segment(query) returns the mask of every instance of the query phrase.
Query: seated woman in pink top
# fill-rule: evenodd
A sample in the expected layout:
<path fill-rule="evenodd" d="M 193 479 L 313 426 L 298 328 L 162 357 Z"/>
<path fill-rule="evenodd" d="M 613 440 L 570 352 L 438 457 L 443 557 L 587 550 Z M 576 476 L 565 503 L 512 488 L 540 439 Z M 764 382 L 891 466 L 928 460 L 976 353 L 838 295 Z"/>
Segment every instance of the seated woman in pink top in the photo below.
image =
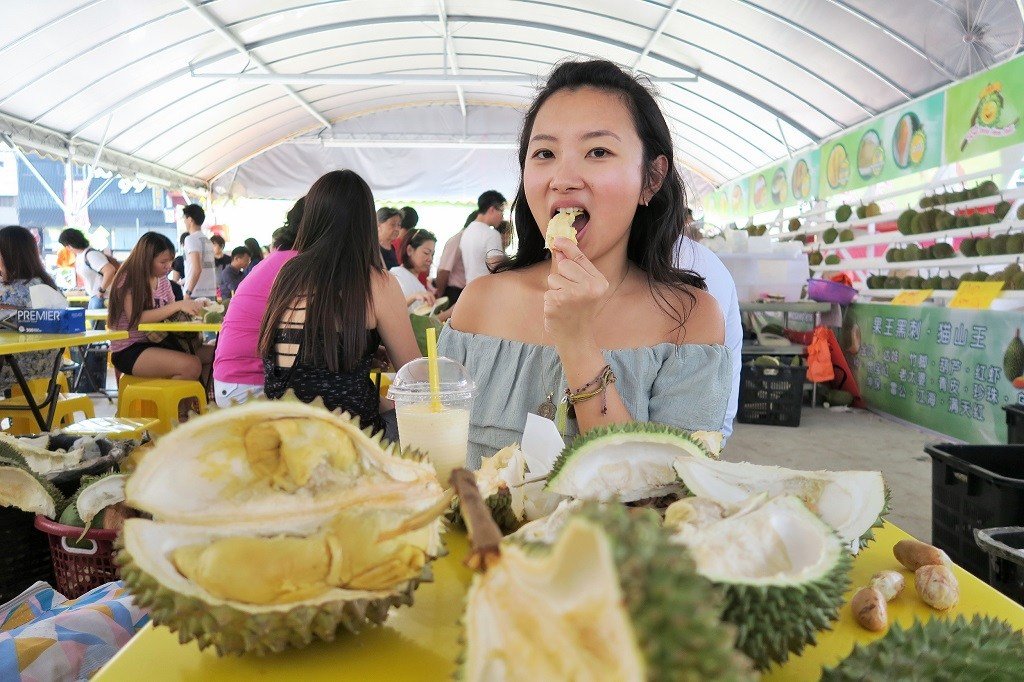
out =
<path fill-rule="evenodd" d="M 273 283 L 284 264 L 299 253 L 292 248 L 303 210 L 304 198 L 300 198 L 288 213 L 285 225 L 274 233 L 272 253 L 254 266 L 239 286 L 231 300 L 219 335 L 214 363 L 214 390 L 217 404 L 222 407 L 244 402 L 250 398 L 262 394 L 264 387 L 264 366 L 257 349 L 261 325 Z"/>
<path fill-rule="evenodd" d="M 201 347 L 199 356 L 173 349 L 164 344 L 151 341 L 146 333 L 138 331 L 138 324 L 160 322 L 181 311 L 195 316 L 203 309 L 204 299 L 175 301 L 167 275 L 170 271 L 175 252 L 174 244 L 164 235 L 154 232 L 147 232 L 142 236 L 116 273 L 109 296 L 108 313 L 108 328 L 116 330 L 128 330 L 129 339 L 111 342 L 111 360 L 115 368 L 122 373 L 141 377 L 195 380 L 200 378 L 204 365 L 209 365 L 212 349 L 206 346 Z"/>

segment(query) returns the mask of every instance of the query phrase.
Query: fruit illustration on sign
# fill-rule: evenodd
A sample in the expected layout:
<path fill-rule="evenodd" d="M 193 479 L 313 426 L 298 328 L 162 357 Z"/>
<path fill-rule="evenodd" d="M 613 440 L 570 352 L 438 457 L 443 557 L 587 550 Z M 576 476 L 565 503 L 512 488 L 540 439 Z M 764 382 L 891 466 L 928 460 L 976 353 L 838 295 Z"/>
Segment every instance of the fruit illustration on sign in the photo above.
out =
<path fill-rule="evenodd" d="M 771 190 L 772 199 L 774 203 L 779 204 L 784 203 L 788 197 L 788 186 L 785 169 L 780 167 L 773 174 Z"/>
<path fill-rule="evenodd" d="M 846 149 L 842 144 L 838 144 L 832 150 L 829 155 L 826 166 L 826 173 L 829 186 L 833 189 L 839 189 L 844 187 L 849 183 L 850 169 L 849 159 Z"/>
<path fill-rule="evenodd" d="M 740 213 L 744 212 L 743 201 L 743 189 L 738 185 L 732 186 L 730 202 L 731 208 L 734 213 Z"/>
<path fill-rule="evenodd" d="M 906 168 L 912 165 L 920 164 L 924 156 L 926 144 L 926 137 L 919 118 L 914 112 L 907 112 L 898 121 L 893 135 L 892 146 L 893 161 L 900 168 Z"/>
<path fill-rule="evenodd" d="M 763 174 L 755 178 L 752 197 L 755 207 L 762 207 L 765 203 L 767 195 L 767 182 Z"/>
<path fill-rule="evenodd" d="M 792 175 L 791 182 L 792 193 L 795 199 L 807 199 L 810 195 L 810 188 L 811 182 L 810 171 L 808 165 L 805 160 L 800 160 L 795 164 Z"/>
<path fill-rule="evenodd" d="M 1024 375 L 1024 342 L 1021 341 L 1019 328 L 1014 337 L 1010 342 L 1004 354 L 1003 365 L 1004 373 L 1008 381 L 1015 382 Z"/>
<path fill-rule="evenodd" d="M 1002 82 L 997 81 L 989 84 L 980 92 L 978 103 L 970 120 L 969 127 L 960 145 L 960 150 L 964 151 L 970 142 L 979 136 L 994 137 L 1007 137 L 1015 132 L 1019 117 L 1013 107 L 1004 98 Z"/>
<path fill-rule="evenodd" d="M 884 165 L 884 153 L 878 133 L 874 130 L 869 130 L 862 137 L 859 145 L 857 158 L 858 164 L 858 172 L 863 179 L 871 179 L 881 175 Z"/>

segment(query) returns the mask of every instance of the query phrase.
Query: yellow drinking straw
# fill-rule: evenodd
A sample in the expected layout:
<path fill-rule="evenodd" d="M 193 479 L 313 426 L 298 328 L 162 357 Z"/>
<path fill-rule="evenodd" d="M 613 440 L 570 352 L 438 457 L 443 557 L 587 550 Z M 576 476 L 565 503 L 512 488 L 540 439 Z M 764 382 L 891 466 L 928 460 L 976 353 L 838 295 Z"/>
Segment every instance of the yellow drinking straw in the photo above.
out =
<path fill-rule="evenodd" d="M 440 399 L 440 384 L 438 360 L 436 329 L 430 326 L 426 331 L 428 365 L 428 369 L 431 397 L 430 408 L 432 412 L 439 412 L 443 409 Z"/>

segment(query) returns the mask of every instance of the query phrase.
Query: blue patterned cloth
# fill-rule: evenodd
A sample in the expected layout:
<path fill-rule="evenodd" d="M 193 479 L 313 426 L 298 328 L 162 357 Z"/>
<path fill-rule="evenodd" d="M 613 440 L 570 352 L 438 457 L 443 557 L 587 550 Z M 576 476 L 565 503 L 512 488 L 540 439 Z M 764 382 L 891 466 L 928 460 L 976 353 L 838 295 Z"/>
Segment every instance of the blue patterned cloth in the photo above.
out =
<path fill-rule="evenodd" d="M 149 620 L 149 613 L 135 606 L 123 583 L 119 581 L 102 585 L 74 600 L 69 600 L 45 583 L 37 583 L 10 602 L 0 605 L 0 680 L 7 682 L 30 682 L 56 680 L 86 681 L 117 653 Z"/>

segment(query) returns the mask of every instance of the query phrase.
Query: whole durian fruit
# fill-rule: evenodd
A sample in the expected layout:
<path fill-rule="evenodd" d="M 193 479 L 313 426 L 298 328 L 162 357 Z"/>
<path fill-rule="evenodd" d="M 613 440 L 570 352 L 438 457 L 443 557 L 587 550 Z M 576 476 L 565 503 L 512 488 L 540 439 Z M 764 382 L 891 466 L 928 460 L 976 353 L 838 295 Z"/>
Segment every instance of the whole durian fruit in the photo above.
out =
<path fill-rule="evenodd" d="M 360 429 L 348 415 L 332 413 L 320 406 L 286 400 L 256 401 L 192 419 L 160 439 L 125 483 L 126 503 L 152 515 L 153 519 L 127 519 L 120 537 L 121 574 L 138 605 L 150 609 L 154 622 L 179 632 L 180 641 L 197 640 L 201 649 L 211 645 L 220 653 L 269 653 L 307 645 L 315 639 L 332 640 L 338 630 L 358 631 L 367 625 L 383 623 L 392 606 L 412 603 L 414 588 L 429 575 L 429 564 L 441 551 L 442 514 L 450 505 L 431 464 L 417 453 L 403 452 Z"/>
<path fill-rule="evenodd" d="M 837 618 L 850 582 L 852 557 L 840 538 L 796 497 L 786 495 L 770 498 L 763 494 L 745 502 L 740 509 L 719 520 L 712 514 L 688 514 L 672 539 L 690 550 L 699 572 L 724 591 L 726 596 L 723 620 L 737 627 L 737 648 L 751 658 L 760 670 L 787 660 L 790 653 L 799 654 L 805 646 L 814 644 L 818 632 L 829 628 Z"/>
<path fill-rule="evenodd" d="M 1004 621 L 975 615 L 969 623 L 962 615 L 954 619 L 934 618 L 926 623 L 915 620 L 912 626 L 905 628 L 897 623 L 891 626 L 885 636 L 867 645 L 857 644 L 850 655 L 835 667 L 825 668 L 821 680 L 825 682 L 883 679 L 893 682 L 946 682 L 980 680 L 1004 680 L 1008 682 L 1020 679 L 1020 664 L 1024 657 L 1024 636 Z"/>
<path fill-rule="evenodd" d="M 669 543 L 669 534 L 654 511 L 593 502 L 578 504 L 568 513 L 552 544 L 521 545 L 514 541 L 504 541 L 481 563 L 487 568 L 472 580 L 464 616 L 465 641 L 460 678 L 469 682 L 502 680 L 754 680 L 750 662 L 734 649 L 735 630 L 721 622 L 721 596 L 696 570 L 687 550 Z M 470 533 L 475 545 L 484 532 Z"/>

